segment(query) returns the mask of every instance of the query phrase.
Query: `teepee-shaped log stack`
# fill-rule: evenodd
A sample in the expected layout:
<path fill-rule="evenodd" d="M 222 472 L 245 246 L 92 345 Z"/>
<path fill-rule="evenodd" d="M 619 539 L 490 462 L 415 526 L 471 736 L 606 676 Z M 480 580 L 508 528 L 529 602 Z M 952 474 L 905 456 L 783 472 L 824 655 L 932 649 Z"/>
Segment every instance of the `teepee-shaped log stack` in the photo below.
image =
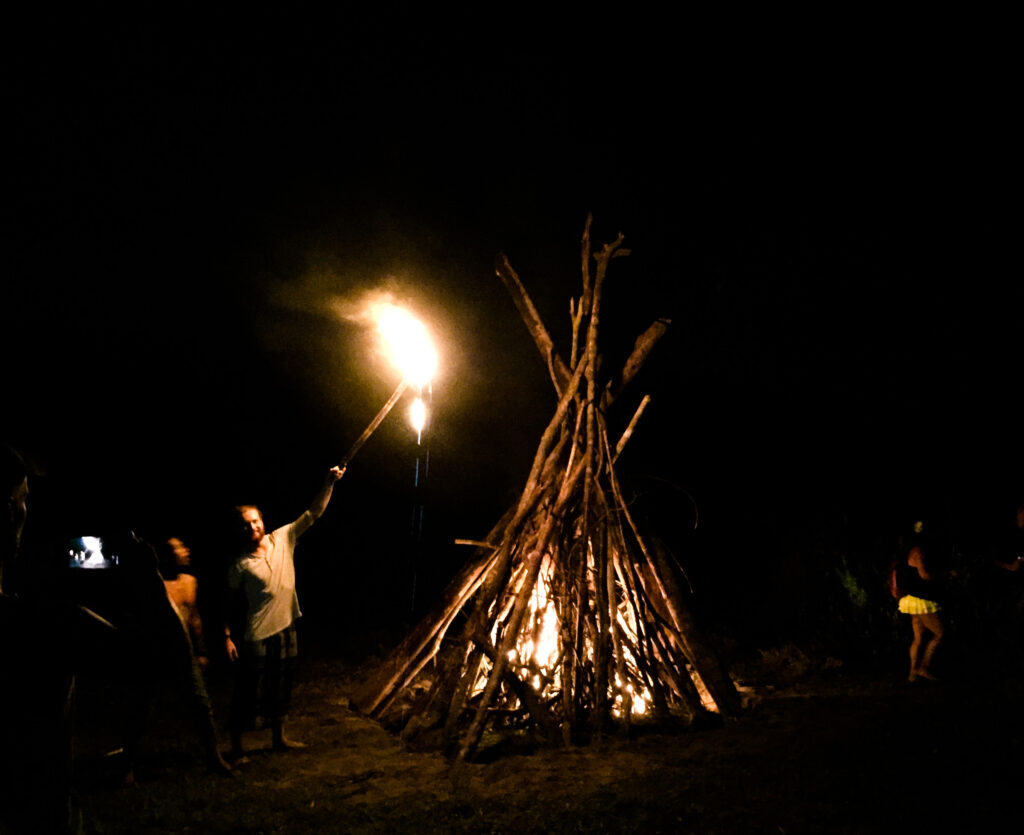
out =
<path fill-rule="evenodd" d="M 691 720 L 712 709 L 727 717 L 739 711 L 739 694 L 694 622 L 669 560 L 637 527 L 616 475 L 615 464 L 650 398 L 644 397 L 622 436 L 610 439 L 605 417 L 670 324 L 658 319 L 638 339 L 624 367 L 614 377 L 602 378 L 598 343 L 602 293 L 611 260 L 628 254 L 621 237 L 593 252 L 588 217 L 582 240 L 582 295 L 571 302 L 572 342 L 567 361 L 560 356 L 519 278 L 503 254 L 495 265 L 544 359 L 558 395 L 557 407 L 541 438 L 523 493 L 483 542 L 475 542 L 475 556 L 451 582 L 439 603 L 358 689 L 351 702 L 365 713 L 378 716 L 431 665 L 430 687 L 404 718 L 403 735 L 431 734 L 438 744 L 461 759 L 472 757 L 489 723 L 510 727 L 529 722 L 554 741 L 569 741 L 647 711 L 679 714 Z"/>

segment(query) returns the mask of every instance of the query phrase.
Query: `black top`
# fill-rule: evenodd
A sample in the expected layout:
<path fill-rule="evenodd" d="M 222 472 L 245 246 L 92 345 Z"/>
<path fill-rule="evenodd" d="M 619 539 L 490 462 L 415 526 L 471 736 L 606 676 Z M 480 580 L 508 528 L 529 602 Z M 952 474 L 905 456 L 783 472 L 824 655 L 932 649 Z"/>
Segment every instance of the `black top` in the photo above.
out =
<path fill-rule="evenodd" d="M 909 595 L 934 602 L 938 602 L 941 595 L 939 585 L 935 579 L 927 580 L 921 577 L 916 567 L 903 563 L 897 566 L 897 584 L 902 595 Z"/>

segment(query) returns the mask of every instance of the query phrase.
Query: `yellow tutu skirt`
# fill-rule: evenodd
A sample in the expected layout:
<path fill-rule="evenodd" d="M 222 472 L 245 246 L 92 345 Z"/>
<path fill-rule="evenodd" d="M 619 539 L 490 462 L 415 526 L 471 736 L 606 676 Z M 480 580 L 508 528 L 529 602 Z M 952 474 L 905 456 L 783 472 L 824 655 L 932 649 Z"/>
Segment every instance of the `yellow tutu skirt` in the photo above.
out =
<path fill-rule="evenodd" d="M 924 614 L 937 612 L 941 610 L 940 605 L 936 602 L 909 595 L 902 596 L 898 603 L 898 610 L 902 613 L 912 615 Z"/>

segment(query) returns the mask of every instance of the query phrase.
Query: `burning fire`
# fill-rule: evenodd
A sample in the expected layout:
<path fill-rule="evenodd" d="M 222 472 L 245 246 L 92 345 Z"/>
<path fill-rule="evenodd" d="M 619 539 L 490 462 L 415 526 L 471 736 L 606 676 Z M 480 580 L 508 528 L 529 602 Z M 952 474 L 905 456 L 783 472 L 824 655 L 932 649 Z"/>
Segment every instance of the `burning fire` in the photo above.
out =
<path fill-rule="evenodd" d="M 413 401 L 410 407 L 409 412 L 410 423 L 417 433 L 417 436 L 421 434 L 426 424 L 427 414 L 426 405 L 421 397 L 416 397 Z"/>
<path fill-rule="evenodd" d="M 404 381 L 420 389 L 429 384 L 437 369 L 438 356 L 425 326 L 409 311 L 390 302 L 378 301 L 371 303 L 371 315 L 384 344 L 388 358 L 403 376 Z"/>
<path fill-rule="evenodd" d="M 392 395 L 342 459 L 341 466 L 346 466 L 393 408 L 409 386 L 417 386 L 421 395 L 424 387 L 428 385 L 437 368 L 437 353 L 424 325 L 406 309 L 384 300 L 367 301 L 357 317 L 365 321 L 368 317 L 375 325 L 389 360 L 402 373 L 402 379 Z M 422 423 L 416 428 L 419 433 L 426 422 L 425 407 L 422 413 Z"/>
<path fill-rule="evenodd" d="M 549 698 L 561 689 L 561 668 L 560 627 L 558 609 L 551 595 L 552 577 L 552 561 L 545 557 L 531 596 L 530 606 L 526 621 L 527 626 L 522 629 L 515 648 L 508 653 L 509 660 L 514 669 L 529 675 L 528 682 L 542 698 Z M 630 682 L 624 682 L 616 674 L 614 700 L 612 710 L 614 716 L 621 718 L 628 702 L 632 716 L 643 716 L 647 711 L 652 695 L 646 687 L 638 687 Z M 623 603 L 616 615 L 619 627 L 635 644 L 637 637 L 632 611 Z M 483 671 L 473 691 L 481 692 L 487 680 L 487 672 Z M 636 675 L 636 665 L 626 649 L 628 673 Z M 490 639 L 496 645 L 499 638 L 496 625 Z"/>
<path fill-rule="evenodd" d="M 437 369 L 438 357 L 426 328 L 423 323 L 407 310 L 390 302 L 378 301 L 371 304 L 371 313 L 389 359 L 403 376 L 403 383 L 415 386 L 421 394 L 424 387 L 428 386 Z M 413 400 L 409 410 L 410 422 L 418 437 L 422 435 L 427 419 L 426 404 L 420 395 Z"/>

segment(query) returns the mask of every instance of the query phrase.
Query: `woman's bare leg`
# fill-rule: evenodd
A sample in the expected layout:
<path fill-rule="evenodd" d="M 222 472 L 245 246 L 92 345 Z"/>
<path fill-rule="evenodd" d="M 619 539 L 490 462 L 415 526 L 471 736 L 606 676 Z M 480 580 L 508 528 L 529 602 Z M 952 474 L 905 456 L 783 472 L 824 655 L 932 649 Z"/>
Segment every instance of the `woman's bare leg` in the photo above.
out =
<path fill-rule="evenodd" d="M 931 634 L 925 646 L 922 660 L 917 670 L 917 674 L 925 678 L 931 679 L 935 678 L 930 671 L 930 665 L 943 636 L 944 630 L 942 619 L 939 613 L 929 613 L 914 617 L 915 621 L 919 618 L 924 628 Z"/>
<path fill-rule="evenodd" d="M 921 620 L 922 615 L 911 615 L 911 622 L 913 629 L 913 639 L 909 649 L 910 661 L 910 670 L 908 678 L 911 682 L 915 680 L 918 674 L 918 661 L 925 630 L 924 624 Z"/>

